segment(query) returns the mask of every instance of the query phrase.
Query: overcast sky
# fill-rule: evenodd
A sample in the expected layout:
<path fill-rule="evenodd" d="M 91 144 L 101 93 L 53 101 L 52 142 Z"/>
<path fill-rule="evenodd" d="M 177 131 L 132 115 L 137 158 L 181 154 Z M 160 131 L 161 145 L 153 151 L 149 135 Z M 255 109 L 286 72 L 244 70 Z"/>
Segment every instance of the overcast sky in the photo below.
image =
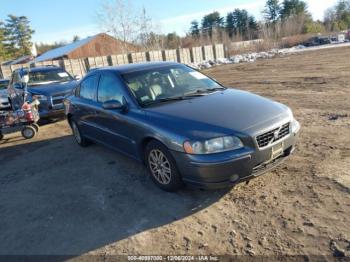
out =
<path fill-rule="evenodd" d="M 50 43 L 63 40 L 71 41 L 74 35 L 78 35 L 84 37 L 101 32 L 96 20 L 96 11 L 104 0 L 61 0 L 57 1 L 41 0 L 0 0 L 0 20 L 4 20 L 8 14 L 21 15 L 25 15 L 30 19 L 32 27 L 36 32 L 32 39 L 36 42 L 45 42 Z M 176 32 L 183 36 L 188 29 L 192 20 L 200 20 L 204 15 L 218 10 L 223 16 L 237 8 L 242 8 L 246 9 L 258 19 L 260 19 L 266 0 L 166 0 L 133 0 L 133 5 L 137 8 L 145 7 L 148 14 L 153 20 L 156 25 L 158 30 L 162 33 Z M 305 0 L 308 4 L 310 13 L 313 15 L 314 19 L 323 19 L 324 11 L 335 4 L 338 0 Z"/>

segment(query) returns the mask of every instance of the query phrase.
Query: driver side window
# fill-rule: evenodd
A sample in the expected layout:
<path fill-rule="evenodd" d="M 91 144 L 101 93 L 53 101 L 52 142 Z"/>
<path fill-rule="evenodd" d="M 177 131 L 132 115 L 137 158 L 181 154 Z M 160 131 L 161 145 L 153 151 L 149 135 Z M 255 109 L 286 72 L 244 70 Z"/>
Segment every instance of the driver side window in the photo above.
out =
<path fill-rule="evenodd" d="M 114 75 L 110 74 L 102 74 L 100 80 L 98 90 L 98 102 L 104 103 L 105 102 L 113 100 L 118 101 L 122 104 L 123 102 L 123 95 L 120 82 Z"/>

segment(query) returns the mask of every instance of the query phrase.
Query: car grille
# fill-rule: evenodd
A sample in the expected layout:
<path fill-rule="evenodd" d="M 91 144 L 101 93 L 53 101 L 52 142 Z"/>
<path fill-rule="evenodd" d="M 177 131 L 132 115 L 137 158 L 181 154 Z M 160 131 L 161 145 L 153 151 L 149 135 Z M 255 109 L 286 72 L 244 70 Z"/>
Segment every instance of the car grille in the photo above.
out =
<path fill-rule="evenodd" d="M 52 96 L 52 104 L 54 105 L 58 105 L 62 104 L 66 96 L 67 95 L 61 94 L 63 95 L 58 95 Z"/>
<path fill-rule="evenodd" d="M 260 149 L 261 148 L 268 146 L 270 144 L 280 140 L 285 137 L 290 133 L 290 123 L 288 123 L 278 128 L 276 128 L 265 133 L 256 137 L 256 140 Z"/>

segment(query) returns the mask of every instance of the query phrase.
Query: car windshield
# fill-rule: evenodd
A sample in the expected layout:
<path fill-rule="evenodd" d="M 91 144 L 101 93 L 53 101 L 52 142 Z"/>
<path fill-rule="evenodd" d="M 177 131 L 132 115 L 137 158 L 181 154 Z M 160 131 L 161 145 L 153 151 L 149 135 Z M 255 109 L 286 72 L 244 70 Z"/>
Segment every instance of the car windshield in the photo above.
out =
<path fill-rule="evenodd" d="M 145 106 L 155 104 L 166 102 L 194 98 L 192 97 L 207 95 L 211 93 L 225 88 L 213 80 L 201 73 L 183 65 L 176 65 L 172 66 L 169 66 L 148 70 L 123 74 L 122 76 L 124 80 L 141 106 Z"/>
<path fill-rule="evenodd" d="M 0 90 L 8 89 L 7 88 L 9 84 L 9 81 L 7 80 L 5 81 L 0 81 Z"/>
<path fill-rule="evenodd" d="M 55 70 L 47 70 L 39 71 L 29 72 L 29 79 L 28 86 L 32 86 L 50 83 L 55 82 L 65 82 L 73 80 L 73 79 L 66 71 L 59 69 Z"/>

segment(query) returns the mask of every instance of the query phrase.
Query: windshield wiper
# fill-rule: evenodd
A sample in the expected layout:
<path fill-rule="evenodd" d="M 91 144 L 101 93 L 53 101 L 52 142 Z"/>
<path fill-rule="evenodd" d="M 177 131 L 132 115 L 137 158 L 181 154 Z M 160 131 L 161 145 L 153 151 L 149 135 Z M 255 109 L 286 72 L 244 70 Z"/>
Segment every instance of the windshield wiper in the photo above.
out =
<path fill-rule="evenodd" d="M 225 90 L 227 88 L 223 87 L 217 87 L 215 88 L 202 89 L 198 89 L 195 91 L 190 93 L 186 93 L 182 96 L 170 97 L 157 99 L 153 101 L 145 102 L 144 101 L 143 106 L 147 106 L 165 102 L 173 101 L 177 101 L 182 100 L 189 99 L 193 97 L 197 97 L 206 95 L 206 94 L 221 90 Z"/>
<path fill-rule="evenodd" d="M 221 90 L 225 90 L 227 88 L 223 87 L 215 87 L 215 88 L 199 89 L 196 90 L 196 91 L 188 93 L 184 95 L 185 97 L 200 96 L 206 95 L 206 94 Z"/>
<path fill-rule="evenodd" d="M 186 98 L 182 96 L 177 96 L 179 97 L 173 97 L 163 98 L 157 99 L 153 101 L 145 102 L 142 104 L 145 106 L 152 105 L 165 102 L 174 101 L 184 100 Z"/>
<path fill-rule="evenodd" d="M 228 88 L 222 87 L 216 87 L 214 88 L 209 88 L 204 90 L 211 92 L 222 90 L 226 90 Z"/>

